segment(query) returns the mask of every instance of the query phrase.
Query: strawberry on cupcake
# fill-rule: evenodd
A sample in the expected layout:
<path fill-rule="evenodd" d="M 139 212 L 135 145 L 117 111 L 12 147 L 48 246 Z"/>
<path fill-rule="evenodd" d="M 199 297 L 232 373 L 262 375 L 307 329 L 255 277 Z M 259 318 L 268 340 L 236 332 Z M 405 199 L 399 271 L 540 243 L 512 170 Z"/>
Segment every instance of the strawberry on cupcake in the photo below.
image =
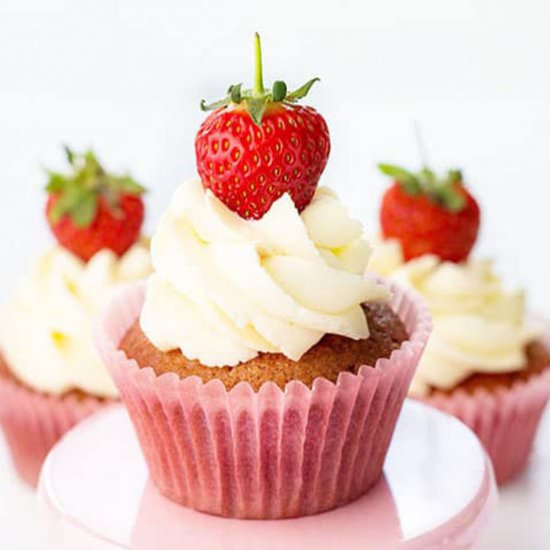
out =
<path fill-rule="evenodd" d="M 452 170 L 441 178 L 426 168 L 416 173 L 384 163 L 379 169 L 394 180 L 382 199 L 380 218 L 383 239 L 374 255 L 371 270 L 391 276 L 398 282 L 413 289 L 425 299 L 433 317 L 433 332 L 411 386 L 410 394 L 460 418 L 480 437 L 493 461 L 497 480 L 503 484 L 519 473 L 527 462 L 540 417 L 550 396 L 550 351 L 548 339 L 526 311 L 524 291 L 506 289 L 489 260 L 472 258 L 470 254 L 476 240 L 480 223 L 480 209 L 475 198 L 465 185 L 460 171 Z"/>
<path fill-rule="evenodd" d="M 281 80 L 266 88 L 263 84 L 259 37 L 255 35 L 256 75 L 253 89 L 232 85 L 226 98 L 203 109 L 213 109 L 198 131 L 195 144 L 199 179 L 187 181 L 177 189 L 154 234 L 151 245 L 154 271 L 144 288 L 133 289 L 112 304 L 97 332 L 97 343 L 126 404 L 155 484 L 164 495 L 179 503 L 208 513 L 241 518 L 282 518 L 318 513 L 358 498 L 378 480 L 401 406 L 429 331 L 429 319 L 421 304 L 396 287 L 389 287 L 365 276 L 370 250 L 361 227 L 329 188 L 318 186 L 330 152 L 329 130 L 323 116 L 311 107 L 299 105 L 316 79 L 291 92 Z"/>
<path fill-rule="evenodd" d="M 394 179 L 393 183 L 384 195 L 380 211 L 380 221 L 383 237 L 387 239 L 397 239 L 401 246 L 405 261 L 427 254 L 434 254 L 443 261 L 462 262 L 468 257 L 477 237 L 480 225 L 480 207 L 465 185 L 460 170 L 449 170 L 442 178 L 427 167 L 415 173 L 393 165 L 382 164 L 378 166 L 382 173 Z"/>
<path fill-rule="evenodd" d="M 90 150 L 79 155 L 66 147 L 66 154 L 70 169 L 68 173 L 49 172 L 46 217 L 58 243 L 38 258 L 1 312 L 0 333 L 0 421 L 12 452 L 15 466 L 24 479 L 34 486 L 41 464 L 48 450 L 64 432 L 84 416 L 119 396 L 116 388 L 93 346 L 92 325 L 94 317 L 118 291 L 128 284 L 145 278 L 151 270 L 148 245 L 140 236 L 144 214 L 143 195 L 145 189 L 129 176 L 109 174 Z"/>

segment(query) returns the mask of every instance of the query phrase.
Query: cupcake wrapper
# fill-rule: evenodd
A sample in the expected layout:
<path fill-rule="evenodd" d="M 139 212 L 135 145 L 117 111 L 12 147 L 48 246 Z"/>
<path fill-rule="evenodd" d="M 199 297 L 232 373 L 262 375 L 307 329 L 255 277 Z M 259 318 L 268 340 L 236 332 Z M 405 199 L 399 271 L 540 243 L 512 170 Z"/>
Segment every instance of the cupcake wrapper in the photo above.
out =
<path fill-rule="evenodd" d="M 474 431 L 484 446 L 492 460 L 497 482 L 501 485 L 507 483 L 523 470 L 527 464 L 540 420 L 550 396 L 550 367 L 540 374 L 525 381 L 518 381 L 511 389 L 501 388 L 495 392 L 481 389 L 472 394 L 458 390 L 449 395 L 436 395 L 420 400 L 458 418 Z M 542 341 L 550 350 L 550 328 Z"/>
<path fill-rule="evenodd" d="M 111 371 L 134 425 L 153 481 L 162 494 L 183 505 L 217 515 L 245 518 L 285 518 L 318 513 L 348 502 L 364 494 L 381 476 L 384 459 L 407 391 L 430 331 L 430 318 L 424 307 L 413 296 L 392 285 L 392 306 L 402 319 L 411 337 L 387 359 L 379 359 L 374 367 L 362 366 L 357 375 L 346 372 L 341 373 L 336 384 L 319 377 L 310 388 L 298 381 L 289 382 L 285 391 L 268 381 L 256 393 L 248 383 L 242 382 L 228 392 L 219 379 L 204 383 L 197 377 L 181 379 L 173 372 L 157 376 L 151 367 L 142 368 L 118 349 L 119 342 L 140 313 L 144 298 L 144 287 L 140 286 L 126 292 L 113 303 L 97 326 L 96 341 L 101 355 Z"/>
<path fill-rule="evenodd" d="M 36 487 L 43 461 L 50 450 L 62 435 L 82 419 L 104 406 L 106 402 L 93 397 L 78 398 L 71 396 L 60 397 L 43 394 L 23 386 L 8 378 L 0 377 L 0 420 L 15 469 L 24 482 L 32 487 Z"/>

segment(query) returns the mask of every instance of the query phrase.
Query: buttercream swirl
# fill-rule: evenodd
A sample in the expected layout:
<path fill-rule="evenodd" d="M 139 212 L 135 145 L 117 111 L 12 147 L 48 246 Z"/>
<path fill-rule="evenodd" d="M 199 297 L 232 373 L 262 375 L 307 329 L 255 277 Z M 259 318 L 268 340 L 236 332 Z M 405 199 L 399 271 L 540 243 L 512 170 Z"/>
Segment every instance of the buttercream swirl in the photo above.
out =
<path fill-rule="evenodd" d="M 319 188 L 310 204 L 300 215 L 287 193 L 278 199 L 260 220 L 245 220 L 230 210 L 196 179 L 179 186 L 152 239 L 153 275 L 149 278 L 141 320 L 142 329 L 154 345 L 162 351 L 180 349 L 188 359 L 197 359 L 207 366 L 233 366 L 253 358 L 261 352 L 281 353 L 296 361 L 328 332 L 356 339 L 368 338 L 369 331 L 361 304 L 366 301 L 383 300 L 389 296 L 385 287 L 364 276 L 370 252 L 359 221 L 351 219 L 333 192 L 326 188 Z"/>
<path fill-rule="evenodd" d="M 369 238 L 369 241 L 372 245 L 373 250 L 368 265 L 368 270 L 377 275 L 386 277 L 389 276 L 404 263 L 404 258 L 400 242 L 396 239 L 384 239 L 376 235 Z"/>
<path fill-rule="evenodd" d="M 57 395 L 75 389 L 100 397 L 116 397 L 117 390 L 95 349 L 92 336 L 92 327 L 95 315 L 107 305 L 114 295 L 126 285 L 146 278 L 152 271 L 147 243 L 139 242 L 120 258 L 107 249 L 95 254 L 86 264 L 62 247 L 55 247 L 40 257 L 7 304 L 2 313 L 0 327 L 0 346 L 11 371 L 23 382 L 36 390 Z"/>
<path fill-rule="evenodd" d="M 433 317 L 433 330 L 410 390 L 413 395 L 425 395 L 430 388 L 445 389 L 453 388 L 473 373 L 503 373 L 521 370 L 526 364 L 525 345 L 537 336 L 538 330 L 526 320 L 524 292 L 520 290 L 506 290 L 495 273 L 491 260 L 470 260 L 466 263 L 460 264 L 441 262 L 435 256 L 427 255 L 405 263 L 391 275 L 396 281 L 415 290 L 426 300 Z"/>

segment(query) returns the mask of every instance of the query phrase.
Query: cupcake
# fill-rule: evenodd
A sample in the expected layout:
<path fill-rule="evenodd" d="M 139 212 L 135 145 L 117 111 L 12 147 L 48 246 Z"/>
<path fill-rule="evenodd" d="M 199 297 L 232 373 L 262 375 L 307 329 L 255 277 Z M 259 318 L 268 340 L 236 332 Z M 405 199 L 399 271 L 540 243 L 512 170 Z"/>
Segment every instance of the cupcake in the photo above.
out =
<path fill-rule="evenodd" d="M 540 324 L 526 313 L 524 290 L 506 288 L 489 260 L 469 258 L 479 227 L 479 209 L 475 200 L 462 184 L 460 172 L 452 171 L 444 178 L 439 178 L 429 170 L 414 174 L 403 169 L 382 164 L 383 171 L 397 179 L 384 196 L 381 211 L 381 225 L 385 240 L 378 249 L 371 267 L 377 273 L 389 274 L 399 283 L 414 290 L 425 299 L 433 317 L 433 331 L 411 386 L 410 395 L 458 417 L 478 435 L 492 459 L 497 480 L 502 484 L 511 479 L 525 467 L 542 413 L 550 395 L 550 347 Z"/>
<path fill-rule="evenodd" d="M 117 398 L 118 393 L 93 344 L 92 325 L 94 316 L 107 305 L 114 295 L 128 284 L 143 280 L 151 271 L 148 243 L 138 238 L 143 218 L 142 187 L 127 176 L 117 176 L 106 173 L 91 151 L 80 156 L 67 149 L 67 156 L 71 166 L 71 174 L 49 173 L 47 218 L 59 243 L 39 257 L 0 313 L 0 421 L 10 449 L 15 467 L 25 481 L 34 487 L 45 455 L 64 432 L 85 416 Z"/>
<path fill-rule="evenodd" d="M 213 105 L 217 108 L 203 123 L 195 140 L 199 178 L 179 186 L 153 237 L 151 246 L 154 270 L 145 287 L 139 285 L 114 301 L 97 328 L 96 343 L 114 378 L 134 425 L 154 483 L 162 494 L 184 506 L 226 517 L 271 519 L 301 516 L 325 511 L 358 498 L 380 479 L 385 457 L 404 398 L 429 332 L 429 317 L 418 301 L 396 287 L 364 276 L 370 253 L 361 225 L 350 217 L 332 190 L 317 185 L 328 158 L 330 146 L 328 127 L 319 112 L 295 103 L 306 94 L 314 81 L 291 93 L 282 81 L 265 90 L 261 78 L 260 43 L 256 34 L 256 82 L 253 91 L 232 85 L 229 97 Z"/>

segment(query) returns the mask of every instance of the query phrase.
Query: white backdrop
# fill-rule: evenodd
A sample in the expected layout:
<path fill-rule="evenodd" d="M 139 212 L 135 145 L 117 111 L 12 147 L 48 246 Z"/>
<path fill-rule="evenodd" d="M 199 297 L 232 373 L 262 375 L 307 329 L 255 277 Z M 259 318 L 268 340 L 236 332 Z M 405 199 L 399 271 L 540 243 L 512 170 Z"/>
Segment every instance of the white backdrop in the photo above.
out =
<path fill-rule="evenodd" d="M 536 308 L 550 313 L 550 295 L 545 288 L 549 262 L 543 247 L 550 227 L 547 211 L 550 200 L 550 74 L 548 70 L 550 6 L 545 0 L 501 1 L 476 0 L 312 1 L 268 3 L 256 1 L 215 2 L 108 0 L 0 0 L 0 134 L 1 248 L 0 301 L 27 265 L 30 257 L 52 242 L 43 219 L 43 166 L 62 167 L 61 141 L 80 147 L 93 145 L 110 168 L 128 169 L 149 185 L 149 229 L 179 181 L 195 174 L 193 139 L 203 114 L 198 110 L 199 99 L 220 97 L 229 83 L 251 80 L 252 65 L 251 34 L 257 29 L 263 34 L 266 79 L 284 78 L 293 86 L 316 74 L 323 78 L 308 98 L 326 116 L 332 131 L 333 153 L 323 180 L 338 189 L 370 231 L 376 229 L 378 204 L 386 182 L 376 173 L 375 162 L 386 160 L 414 166 L 418 161 L 411 128 L 413 118 L 421 122 L 435 167 L 461 166 L 483 205 L 483 230 L 477 253 L 495 255 L 512 282 L 524 282 Z"/>
<path fill-rule="evenodd" d="M 418 163 L 411 126 L 413 119 L 421 123 L 434 167 L 460 166 L 483 206 L 482 234 L 476 253 L 494 256 L 511 283 L 524 283 L 534 308 L 550 315 L 550 294 L 547 281 L 550 263 L 545 247 L 550 229 L 550 73 L 547 62 L 550 57 L 550 4 L 545 0 L 413 0 L 263 1 L 109 0 L 0 0 L 0 303 L 35 254 L 53 242 L 44 221 L 43 167 L 62 167 L 61 142 L 80 148 L 92 145 L 110 168 L 130 171 L 150 187 L 148 225 L 149 232 L 177 183 L 195 175 L 193 138 L 203 116 L 198 107 L 200 98 L 216 99 L 233 82 L 250 81 L 252 70 L 252 32 L 262 32 L 266 80 L 284 78 L 293 86 L 315 75 L 323 78 L 307 99 L 326 116 L 331 128 L 333 151 L 323 182 L 336 188 L 371 233 L 377 230 L 377 207 L 386 183 L 376 172 L 375 163 L 384 160 L 412 166 Z M 12 508 L 8 504 L 0 510 L 0 518 Z"/>

